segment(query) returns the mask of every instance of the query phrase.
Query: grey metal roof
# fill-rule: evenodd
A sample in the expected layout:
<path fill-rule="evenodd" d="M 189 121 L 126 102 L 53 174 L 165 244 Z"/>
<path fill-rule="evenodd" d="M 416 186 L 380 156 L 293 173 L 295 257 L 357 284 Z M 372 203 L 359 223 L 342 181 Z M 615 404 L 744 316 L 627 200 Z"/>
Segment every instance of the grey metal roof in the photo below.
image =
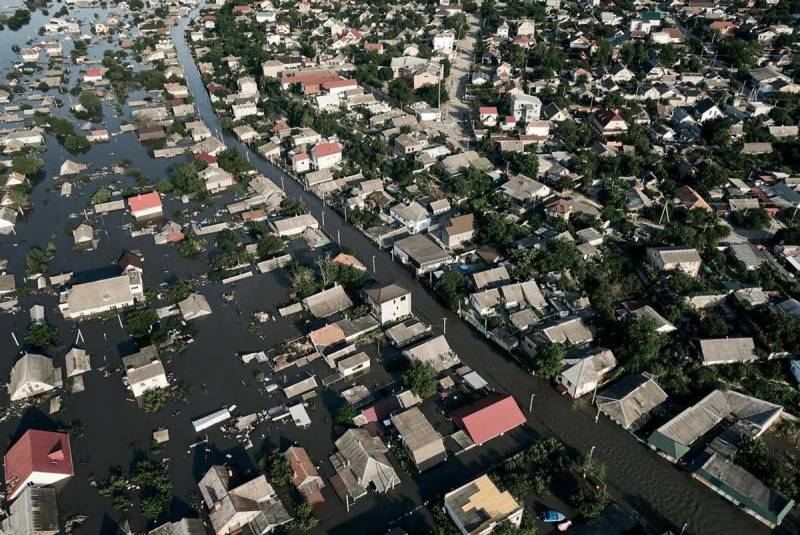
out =
<path fill-rule="evenodd" d="M 422 459 L 417 459 L 416 457 L 421 454 L 425 458 L 431 458 L 438 454 L 443 454 L 445 450 L 441 435 L 437 432 L 417 407 L 413 407 L 403 412 L 395 415 L 391 417 L 391 421 L 402 436 L 405 444 L 415 457 L 418 464 Z"/>
<path fill-rule="evenodd" d="M 508 282 L 511 280 L 507 270 L 503 265 L 498 267 L 475 273 L 472 275 L 474 283 L 477 289 L 483 289 L 496 283 L 504 282 Z"/>
<path fill-rule="evenodd" d="M 729 459 L 716 452 L 706 451 L 711 454 L 700 468 L 727 486 L 748 497 L 751 502 L 762 507 L 767 510 L 777 514 L 787 506 L 788 499 L 772 490 L 755 476 Z M 712 482 L 716 487 L 716 482 Z"/>
<path fill-rule="evenodd" d="M 757 359 L 755 352 L 755 347 L 753 339 L 748 337 L 744 338 L 732 338 L 710 339 L 700 340 L 700 347 L 703 360 L 705 365 L 731 361 L 742 362 L 753 361 Z"/>
<path fill-rule="evenodd" d="M 337 473 L 350 473 L 361 486 L 366 487 L 371 484 L 380 492 L 385 492 L 401 481 L 385 454 L 388 450 L 379 437 L 373 437 L 364 429 L 350 429 L 334 442 L 341 458 L 334 462 L 334 467 L 338 464 Z"/>
<path fill-rule="evenodd" d="M 636 430 L 648 420 L 651 411 L 657 407 L 667 399 L 667 395 L 652 379 L 639 374 L 625 376 L 597 395 L 596 403 L 601 411 L 626 429 Z"/>
<path fill-rule="evenodd" d="M 657 432 L 675 442 L 689 447 L 698 439 L 707 433 L 724 419 L 732 417 L 740 421 L 742 430 L 747 432 L 752 436 L 758 436 L 768 427 L 783 410 L 781 406 L 733 391 L 714 390 L 694 406 L 688 408 L 660 427 Z"/>
<path fill-rule="evenodd" d="M 319 318 L 324 318 L 353 306 L 353 303 L 342 286 L 338 285 L 303 299 L 302 303 L 313 315 Z"/>

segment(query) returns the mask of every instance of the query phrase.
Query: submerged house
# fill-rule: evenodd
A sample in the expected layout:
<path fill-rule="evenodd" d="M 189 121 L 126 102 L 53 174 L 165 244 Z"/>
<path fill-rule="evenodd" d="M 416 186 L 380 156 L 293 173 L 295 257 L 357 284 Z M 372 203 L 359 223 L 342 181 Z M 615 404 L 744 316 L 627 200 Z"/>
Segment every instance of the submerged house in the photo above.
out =
<path fill-rule="evenodd" d="M 55 368 L 52 359 L 42 355 L 30 353 L 25 353 L 14 365 L 11 370 L 9 390 L 11 401 L 16 401 L 35 396 L 52 390 L 60 386 L 61 378 L 60 368 Z"/>
<path fill-rule="evenodd" d="M 490 534 L 497 525 L 507 521 L 513 526 L 518 528 L 522 522 L 523 509 L 508 491 L 500 491 L 487 474 L 476 479 L 444 495 L 445 510 L 456 525 L 461 535 L 481 535 Z"/>
<path fill-rule="evenodd" d="M 740 435 L 758 437 L 777 421 L 783 410 L 781 406 L 730 390 L 715 390 L 693 406 L 688 408 L 660 427 L 648 437 L 648 443 L 670 460 L 676 462 L 685 456 L 696 442 L 721 424 L 731 427 Z"/>
<path fill-rule="evenodd" d="M 392 489 L 400 483 L 400 479 L 386 455 L 388 449 L 379 437 L 373 437 L 365 429 L 350 429 L 335 441 L 337 451 L 330 458 L 331 463 L 336 471 L 336 475 L 331 478 L 334 487 L 344 500 L 356 500 L 366 495 L 369 487 L 374 488 L 377 492 L 384 493 Z"/>
<path fill-rule="evenodd" d="M 210 512 L 209 517 L 213 528 L 217 535 L 245 533 L 262 534 L 272 532 L 276 527 L 289 523 L 292 518 L 272 487 L 263 474 L 247 482 L 234 486 L 232 482 L 234 476 L 231 470 L 221 465 L 216 465 L 211 467 L 198 484 L 202 496 Z"/>
<path fill-rule="evenodd" d="M 402 438 L 403 443 L 417 469 L 421 472 L 445 461 L 447 457 L 446 451 L 442 437 L 434 428 L 426 418 L 420 409 L 415 406 L 391 417 L 391 421 Z"/>

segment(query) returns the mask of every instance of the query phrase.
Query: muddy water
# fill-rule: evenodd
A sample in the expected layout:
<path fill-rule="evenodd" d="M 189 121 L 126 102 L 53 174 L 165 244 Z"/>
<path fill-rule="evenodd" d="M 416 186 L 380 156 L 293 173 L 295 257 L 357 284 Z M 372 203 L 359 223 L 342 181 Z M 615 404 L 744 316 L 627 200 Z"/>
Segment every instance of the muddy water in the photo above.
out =
<path fill-rule="evenodd" d="M 521 447 L 537 436 L 554 434 L 572 448 L 586 454 L 594 446 L 596 456 L 606 465 L 609 492 L 649 524 L 659 529 L 670 528 L 678 532 L 685 523 L 687 533 L 730 534 L 768 533 L 764 526 L 692 479 L 688 474 L 672 466 L 607 419 L 602 418 L 595 424 L 592 409 L 574 406 L 547 385 L 527 375 L 498 350 L 478 337 L 451 313 L 440 306 L 406 271 L 330 210 L 325 210 L 325 229 L 332 236 L 340 235 L 342 244 L 350 247 L 365 265 L 371 266 L 374 257 L 377 271 L 373 276 L 384 282 L 394 281 L 413 288 L 414 312 L 434 325 L 443 325 L 442 318 L 447 318 L 447 338 L 464 362 L 480 372 L 493 387 L 514 394 L 519 404 L 526 408 L 533 393 L 533 410 L 527 427 L 487 447 L 485 454 L 471 457 L 471 463 L 490 462 L 500 456 L 491 449 L 508 450 Z M 190 87 L 202 117 L 214 131 L 219 131 L 219 125 L 183 35 L 187 23 L 186 19 L 171 32 Z M 475 470 L 459 470 L 457 462 L 425 475 L 419 481 L 420 492 L 426 497 L 433 497 L 465 480 Z M 374 508 L 338 527 L 343 532 L 361 525 L 364 519 L 386 520 L 396 511 L 396 500 L 390 496 L 380 500 L 381 508 Z M 319 220 L 324 208 L 319 200 L 307 193 L 295 182 L 284 176 L 283 182 L 288 193 L 302 199 Z M 250 150 L 250 159 L 262 172 L 280 184 L 282 172 Z M 800 533 L 797 511 L 775 532 Z M 249 150 L 226 134 L 225 143 Z M 444 471 L 451 477 L 442 477 Z"/>
<path fill-rule="evenodd" d="M 146 414 L 135 406 L 123 384 L 119 358 L 132 350 L 128 338 L 116 320 L 84 322 L 80 327 L 94 370 L 85 375 L 86 392 L 66 396 L 64 409 L 58 415 L 47 415 L 47 404 L 28 409 L 22 417 L 0 421 L 0 435 L 8 444 L 30 427 L 54 429 L 78 418 L 86 433 L 73 441 L 76 476 L 58 496 L 61 515 L 89 514 L 88 522 L 74 531 L 80 534 L 116 534 L 119 517 L 90 485 L 91 478 L 105 479 L 111 466 L 126 469 L 150 448 L 150 432 L 165 425 L 172 435 L 162 454 L 169 459 L 176 498 L 169 518 L 193 514 L 190 506 L 199 476 L 214 462 L 231 462 L 241 474 L 254 470 L 253 462 L 265 448 L 300 443 L 328 476 L 332 473 L 327 460 L 336 432 L 330 420 L 334 394 L 323 390 L 309 411 L 314 425 L 305 432 L 289 424 L 262 424 L 253 435 L 255 447 L 249 452 L 215 428 L 197 437 L 190 420 L 226 405 L 236 404 L 240 415 L 286 403 L 280 394 L 267 395 L 254 381 L 256 371 L 271 372 L 263 366 L 243 367 L 235 353 L 263 349 L 309 328 L 294 317 L 264 324 L 264 340 L 246 332 L 253 311 L 270 310 L 288 300 L 289 276 L 281 271 L 236 283 L 237 302 L 227 304 L 220 295 L 231 289 L 212 284 L 201 287 L 215 313 L 196 322 L 200 334 L 187 351 L 166 361 L 168 373 L 192 386 L 190 407 L 176 402 L 158 414 Z M 545 385 L 526 375 L 501 353 L 485 343 L 443 308 L 404 270 L 331 211 L 327 211 L 325 230 L 351 248 L 364 264 L 371 267 L 374 255 L 377 280 L 398 282 L 412 288 L 416 314 L 437 326 L 447 317 L 447 338 L 464 361 L 483 375 L 495 389 L 511 392 L 526 410 L 531 392 L 536 394 L 528 425 L 418 477 L 416 484 L 407 477 L 388 497 L 371 495 L 347 510 L 326 490 L 330 510 L 317 531 L 335 533 L 382 532 L 386 525 L 419 525 L 419 515 L 404 516 L 424 502 L 464 482 L 542 435 L 556 434 L 572 448 L 585 453 L 596 445 L 595 455 L 607 465 L 610 492 L 657 527 L 678 527 L 687 521 L 689 533 L 767 533 L 763 527 L 650 452 L 604 418 L 595 425 L 592 412 L 575 408 Z M 97 187 L 117 177 L 107 177 L 76 188 L 73 198 L 64 199 L 48 187 L 66 157 L 102 168 L 126 157 L 154 181 L 181 159 L 151 160 L 132 134 L 124 134 L 79 156 L 70 156 L 54 141 L 48 138 L 44 179 L 33 189 L 33 210 L 17 224 L 17 236 L 0 237 L 0 257 L 9 259 L 9 269 L 21 277 L 28 248 L 54 242 L 58 251 L 48 272 L 77 271 L 108 265 L 124 249 L 139 249 L 145 258 L 145 282 L 148 287 L 206 271 L 203 261 L 182 259 L 172 247 L 154 246 L 151 237 L 132 238 L 119 227 L 131 219 L 120 212 L 94 220 L 101 240 L 97 252 L 73 252 L 71 237 L 63 231 L 69 216 L 88 206 L 88 198 Z M 77 325 L 61 320 L 55 295 L 35 294 L 22 299 L 19 313 L 0 315 L 0 374 L 5 382 L 19 351 L 9 336 L 13 331 L 20 339 L 28 324 L 28 310 L 33 303 L 45 305 L 47 319 L 61 331 L 61 347 L 48 352 L 63 367 L 63 355 L 77 335 Z M 183 38 L 185 20 L 172 34 L 199 111 L 215 132 L 220 128 Z M 320 220 L 322 205 L 288 178 L 283 181 L 289 194 L 303 199 Z M 251 152 L 250 159 L 260 170 L 280 183 L 280 172 Z M 393 380 L 375 366 L 367 382 L 384 384 Z M 796 518 L 790 518 L 780 532 L 798 533 Z M 130 513 L 134 530 L 148 525 L 135 513 Z M 273 379 L 280 384 L 298 373 L 292 370 Z M 114 131 L 112 111 L 106 109 L 110 129 Z M 190 444 L 207 438 L 209 442 L 191 449 Z M 0 32 L 0 43 L 16 37 Z M 165 210 L 168 214 L 176 205 L 170 202 Z M 226 143 L 243 148 L 226 136 Z M 1 57 L 8 60 L 10 44 Z M 326 371 L 316 366 L 313 371 L 321 375 Z M 130 186 L 133 179 L 118 177 Z"/>

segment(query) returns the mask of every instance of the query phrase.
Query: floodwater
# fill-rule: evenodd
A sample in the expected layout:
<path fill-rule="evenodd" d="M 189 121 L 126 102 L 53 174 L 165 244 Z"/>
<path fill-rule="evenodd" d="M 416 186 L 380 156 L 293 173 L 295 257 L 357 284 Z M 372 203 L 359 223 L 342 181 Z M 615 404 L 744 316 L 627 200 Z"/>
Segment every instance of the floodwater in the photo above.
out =
<path fill-rule="evenodd" d="M 191 508 L 197 480 L 212 463 L 230 462 L 242 476 L 255 471 L 254 462 L 265 449 L 297 443 L 305 447 L 326 478 L 333 474 L 328 460 L 336 431 L 329 409 L 335 405 L 335 393 L 322 389 L 308 410 L 314 425 L 302 431 L 290 423 L 260 425 L 252 436 L 254 447 L 250 452 L 215 428 L 196 436 L 190 420 L 234 403 L 241 415 L 287 403 L 280 393 L 269 395 L 255 383 L 256 372 L 272 373 L 263 365 L 244 366 L 235 354 L 265 349 L 309 329 L 297 316 L 264 323 L 262 340 L 247 332 L 253 311 L 272 311 L 289 300 L 290 282 L 284 269 L 226 286 L 206 284 L 198 290 L 209 299 L 214 314 L 193 322 L 200 332 L 185 353 L 170 358 L 164 365 L 173 378 L 191 385 L 190 405 L 174 402 L 157 414 L 146 414 L 132 402 L 122 380 L 120 358 L 133 350 L 117 320 L 83 322 L 80 327 L 94 370 L 84 375 L 86 392 L 65 396 L 63 409 L 55 415 L 47 415 L 47 402 L 0 422 L 0 434 L 9 444 L 30 427 L 57 429 L 79 419 L 86 432 L 72 441 L 76 475 L 57 496 L 62 520 L 83 513 L 90 518 L 73 532 L 80 534 L 117 534 L 120 517 L 89 483 L 106 478 L 112 466 L 126 470 L 150 450 L 150 433 L 167 426 L 171 438 L 163 450 L 176 491 L 170 519 L 196 515 Z M 494 388 L 512 393 L 526 413 L 533 393 L 532 411 L 527 425 L 415 478 L 400 473 L 403 482 L 387 496 L 370 495 L 347 510 L 328 488 L 325 493 L 330 509 L 317 530 L 321 533 L 383 532 L 389 525 L 420 526 L 424 519 L 417 507 L 472 478 L 541 436 L 556 435 L 575 451 L 586 453 L 595 445 L 595 458 L 605 463 L 610 494 L 654 527 L 678 530 L 687 522 L 687 533 L 705 534 L 768 533 L 766 528 L 641 445 L 604 417 L 595 424 L 593 410 L 570 403 L 543 383 L 531 377 L 439 305 L 410 274 L 329 209 L 325 211 L 325 231 L 352 249 L 363 264 L 377 268 L 371 275 L 383 282 L 395 281 L 413 289 L 414 312 L 441 332 L 445 323 L 447 339 L 464 362 L 480 373 Z M 131 218 L 121 212 L 92 219 L 100 240 L 97 252 L 73 252 L 71 236 L 63 231 L 71 216 L 88 207 L 88 199 L 97 188 L 115 178 L 132 186 L 131 177 L 106 177 L 76 186 L 72 198 L 65 199 L 50 185 L 65 157 L 103 169 L 127 157 L 153 182 L 167 175 L 168 168 L 183 159 L 152 160 L 133 134 L 123 134 L 78 156 L 71 156 L 54 140 L 48 137 L 44 178 L 32 192 L 33 210 L 18 221 L 16 236 L 0 237 L 0 258 L 6 258 L 20 286 L 28 248 L 53 242 L 58 249 L 47 273 L 87 270 L 109 265 L 124 249 L 139 250 L 144 257 L 146 287 L 154 288 L 163 282 L 206 272 L 205 260 L 183 259 L 171 246 L 155 246 L 150 236 L 134 238 L 119 228 Z M 45 305 L 47 320 L 61 330 L 61 346 L 47 353 L 63 366 L 63 355 L 77 336 L 77 325 L 62 320 L 55 295 L 35 293 L 21 299 L 18 313 L 0 315 L 0 336 L 6 337 L 0 353 L 0 376 L 7 381 L 10 368 L 20 353 L 10 333 L 21 339 L 28 324 L 28 309 L 34 304 Z M 183 37 L 185 20 L 171 32 L 197 108 L 212 130 L 218 133 L 219 125 Z M 0 31 L 1 63 L 8 65 L 11 44 L 20 44 L 45 20 L 38 12 L 21 32 Z M 303 200 L 319 220 L 324 206 L 286 176 L 283 182 L 288 194 Z M 251 152 L 251 162 L 280 185 L 281 171 Z M 393 380 L 375 364 L 365 384 L 386 384 Z M 800 533 L 796 516 L 788 519 L 778 533 Z M 147 524 L 133 509 L 130 513 L 132 528 L 142 530 Z M 105 109 L 110 132 L 119 130 L 111 108 Z M 273 381 L 290 381 L 299 371 L 290 370 Z M 236 301 L 227 303 L 221 295 L 234 289 Z M 243 146 L 225 134 L 225 142 L 244 151 Z M 324 364 L 317 362 L 312 371 L 324 376 Z M 168 216 L 177 205 L 168 201 L 164 211 Z M 215 203 L 222 207 L 232 193 Z M 67 109 L 57 112 L 67 118 Z"/>

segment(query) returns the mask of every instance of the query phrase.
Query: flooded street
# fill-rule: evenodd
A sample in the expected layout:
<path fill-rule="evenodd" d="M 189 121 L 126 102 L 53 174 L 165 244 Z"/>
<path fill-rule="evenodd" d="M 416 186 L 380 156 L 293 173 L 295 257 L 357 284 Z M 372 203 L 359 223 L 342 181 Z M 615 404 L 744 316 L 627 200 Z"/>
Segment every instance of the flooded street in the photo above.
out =
<path fill-rule="evenodd" d="M 47 401 L 26 410 L 21 418 L 13 417 L 0 421 L 0 434 L 8 446 L 28 428 L 62 429 L 79 420 L 85 433 L 72 441 L 75 476 L 58 496 L 61 519 L 84 514 L 89 518 L 74 534 L 118 534 L 118 516 L 90 482 L 106 479 L 112 466 L 128 471 L 134 462 L 152 449 L 151 435 L 157 428 L 168 427 L 171 439 L 164 445 L 163 457 L 168 459 L 176 496 L 169 517 L 196 516 L 197 481 L 212 463 L 231 463 L 241 475 L 255 474 L 255 460 L 269 448 L 303 445 L 328 479 L 334 472 L 327 459 L 340 430 L 334 428 L 332 409 L 339 402 L 336 393 L 322 388 L 308 410 L 314 425 L 303 431 L 289 421 L 261 424 L 254 433 L 251 451 L 216 428 L 197 435 L 190 421 L 225 406 L 236 405 L 239 416 L 264 410 L 286 403 L 279 390 L 269 395 L 256 379 L 257 372 L 273 375 L 268 365 L 244 365 L 237 354 L 268 349 L 309 330 L 298 315 L 262 323 L 263 339 L 247 331 L 255 311 L 272 313 L 290 301 L 291 283 L 287 270 L 281 269 L 227 285 L 206 282 L 200 289 L 214 313 L 193 323 L 199 332 L 188 350 L 165 361 L 168 374 L 190 388 L 189 405 L 174 400 L 161 412 L 149 414 L 137 407 L 123 381 L 120 358 L 134 350 L 117 318 L 76 323 L 65 321 L 58 309 L 58 295 L 35 292 L 20 298 L 17 312 L 0 314 L 0 363 L 4 383 L 20 352 L 10 333 L 21 339 L 30 321 L 29 307 L 43 304 L 47 321 L 60 329 L 60 346 L 49 352 L 59 366 L 80 331 L 92 362 L 92 371 L 84 375 L 86 392 L 64 395 L 60 413 L 47 415 Z M 184 37 L 186 17 L 170 31 L 197 110 L 210 129 L 232 147 L 244 152 L 258 170 L 284 188 L 288 195 L 301 200 L 324 225 L 328 235 L 350 249 L 380 283 L 395 282 L 412 289 L 414 314 L 443 333 L 463 362 L 479 373 L 495 389 L 513 394 L 528 417 L 528 424 L 413 479 L 404 473 L 397 489 L 387 495 L 370 494 L 347 511 L 329 487 L 324 491 L 330 509 L 314 532 L 339 534 L 378 533 L 395 524 L 425 526 L 419 506 L 472 479 L 540 437 L 555 435 L 573 450 L 585 454 L 595 447 L 595 458 L 606 465 L 609 494 L 654 529 L 680 531 L 684 524 L 690 534 L 766 534 L 770 530 L 655 454 L 604 416 L 596 422 L 594 411 L 586 402 L 573 404 L 547 384 L 526 374 L 511 358 L 467 327 L 457 316 L 443 307 L 409 272 L 282 171 L 222 130 Z M 54 139 L 48 135 L 43 179 L 34 185 L 31 210 L 17 221 L 16 234 L 0 238 L 0 255 L 19 279 L 25 268 L 27 250 L 53 243 L 58 251 L 48 267 L 48 275 L 107 267 L 125 250 L 137 250 L 144 259 L 144 282 L 147 289 L 207 272 L 207 260 L 182 258 L 174 247 L 154 245 L 152 236 L 133 237 L 121 227 L 132 219 L 124 210 L 96 218 L 99 247 L 90 253 L 76 251 L 66 225 L 89 206 L 90 196 L 101 186 L 120 180 L 119 189 L 134 185 L 133 177 L 108 173 L 86 184 L 76 183 L 71 197 L 63 198 L 52 182 L 65 159 L 91 164 L 93 170 L 108 169 L 126 158 L 154 184 L 186 157 L 154 160 L 133 133 L 124 133 L 79 155 L 71 155 Z M 1 64 L 13 62 L 10 45 L 21 45 L 47 18 L 36 12 L 22 32 L 0 31 Z M 366 380 L 367 386 L 388 384 L 394 379 L 376 366 Z M 796 511 L 774 533 L 800 533 L 800 520 Z M 234 192 L 215 199 L 214 207 L 189 206 L 208 216 L 234 198 Z M 120 117 L 107 105 L 105 115 L 109 132 L 119 132 Z M 290 382 L 300 372 L 292 368 L 271 378 L 276 383 Z M 134 531 L 153 526 L 133 511 L 130 520 Z M 165 215 L 185 206 L 165 198 Z M 320 360 L 311 366 L 320 377 L 331 372 Z M 233 290 L 236 298 L 230 303 L 222 295 Z M 70 118 L 67 105 L 56 113 Z M 377 359 L 378 348 L 367 349 Z"/>

